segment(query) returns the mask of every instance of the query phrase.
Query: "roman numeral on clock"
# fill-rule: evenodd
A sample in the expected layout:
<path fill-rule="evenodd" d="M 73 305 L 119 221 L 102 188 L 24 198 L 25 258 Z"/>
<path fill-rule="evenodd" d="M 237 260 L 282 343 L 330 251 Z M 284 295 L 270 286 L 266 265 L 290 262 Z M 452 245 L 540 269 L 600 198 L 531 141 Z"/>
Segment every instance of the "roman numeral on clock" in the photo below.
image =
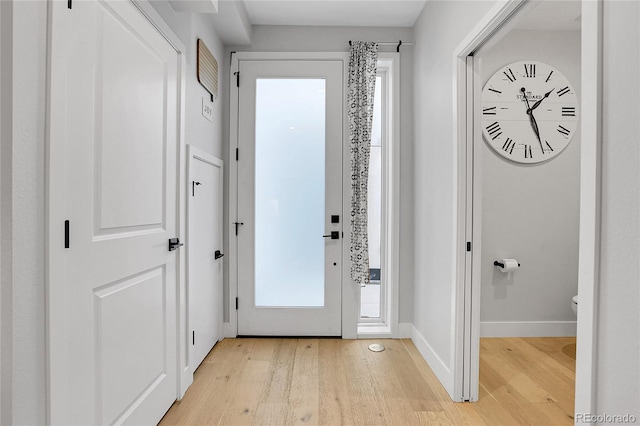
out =
<path fill-rule="evenodd" d="M 496 107 L 494 106 L 492 107 L 483 108 L 483 115 L 496 115 Z"/>
<path fill-rule="evenodd" d="M 571 116 L 575 117 L 576 113 L 576 108 L 574 107 L 562 107 L 562 116 Z"/>
<path fill-rule="evenodd" d="M 510 68 L 509 68 L 505 71 L 503 71 L 503 74 L 511 81 L 509 82 L 513 82 L 517 79 L 516 78 L 514 74 Z"/>
<path fill-rule="evenodd" d="M 561 125 L 559 125 L 557 129 L 557 131 L 565 136 L 568 136 L 570 134 L 570 130 L 566 128 Z"/>
<path fill-rule="evenodd" d="M 525 77 L 530 78 L 535 78 L 536 70 L 536 65 L 534 64 L 524 64 L 525 73 Z"/>
<path fill-rule="evenodd" d="M 502 133 L 501 128 L 498 122 L 494 122 L 486 127 L 488 134 L 492 137 L 492 141 L 499 137 Z"/>
<path fill-rule="evenodd" d="M 525 158 L 533 158 L 532 153 L 532 149 L 531 145 L 524 144 L 524 154 Z"/>
<path fill-rule="evenodd" d="M 502 92 L 498 90 L 491 88 L 490 88 L 487 90 L 494 92 L 498 94 L 501 94 Z"/>
<path fill-rule="evenodd" d="M 552 75 L 554 71 L 551 71 L 545 81 L 546 82 L 548 82 L 551 77 L 551 75 Z"/>
<path fill-rule="evenodd" d="M 507 138 L 506 142 L 503 144 L 502 149 L 510 154 L 512 154 L 514 148 L 516 144 L 515 141 L 509 138 Z"/>
<path fill-rule="evenodd" d="M 558 91 L 557 93 L 559 97 L 560 97 L 568 93 L 569 93 L 570 90 L 569 90 L 568 86 L 565 87 L 559 90 Z"/>
<path fill-rule="evenodd" d="M 552 152 L 554 151 L 553 149 L 548 142 L 548 141 L 545 140 L 545 142 L 549 150 Z"/>

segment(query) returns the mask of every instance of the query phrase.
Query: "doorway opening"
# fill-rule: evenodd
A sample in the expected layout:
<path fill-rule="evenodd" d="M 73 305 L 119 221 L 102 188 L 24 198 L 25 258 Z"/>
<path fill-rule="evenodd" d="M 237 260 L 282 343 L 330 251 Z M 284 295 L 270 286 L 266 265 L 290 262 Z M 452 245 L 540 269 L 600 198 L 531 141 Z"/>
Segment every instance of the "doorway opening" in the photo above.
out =
<path fill-rule="evenodd" d="M 461 350 L 456 351 L 453 398 L 460 401 L 478 401 L 481 341 L 481 278 L 485 260 L 482 256 L 484 222 L 480 221 L 483 185 L 482 165 L 476 161 L 481 154 L 485 144 L 482 133 L 482 99 L 480 93 L 487 76 L 481 76 L 478 67 L 481 55 L 499 43 L 503 35 L 514 29 L 521 19 L 511 19 L 517 10 L 519 18 L 535 9 L 540 3 L 514 0 L 494 8 L 474 32 L 470 33 L 456 51 L 458 107 L 456 112 L 459 144 L 458 165 L 458 206 L 458 230 L 460 237 L 458 263 L 458 288 L 460 296 L 456 298 L 457 326 L 453 334 L 455 343 Z M 587 412 L 592 409 L 593 382 L 594 300 L 597 286 L 593 272 L 597 267 L 593 260 L 598 241 L 592 224 L 598 221 L 597 204 L 591 202 L 598 197 L 598 158 L 599 134 L 590 128 L 599 125 L 601 118 L 598 106 L 601 101 L 599 87 L 601 56 L 599 45 L 602 35 L 598 23 L 602 13 L 602 7 L 582 1 L 580 15 L 573 20 L 581 25 L 580 44 L 576 49 L 578 69 L 583 75 L 573 84 L 582 88 L 582 98 L 579 102 L 581 113 L 579 129 L 585 129 L 580 139 L 579 174 L 579 212 L 576 220 L 579 224 L 579 242 L 572 252 L 579 257 L 577 285 L 585 299 L 580 301 L 581 307 L 580 320 L 577 324 L 577 344 L 575 368 L 575 412 Z M 567 299 L 566 310 L 571 312 L 571 298 Z M 534 170 L 533 166 L 522 168 L 528 172 Z M 536 130 L 532 123 L 531 130 L 536 135 Z M 542 30 L 533 26 L 530 31 Z M 539 26 L 543 20 L 537 20 Z M 544 97 L 544 90 L 539 96 Z"/>

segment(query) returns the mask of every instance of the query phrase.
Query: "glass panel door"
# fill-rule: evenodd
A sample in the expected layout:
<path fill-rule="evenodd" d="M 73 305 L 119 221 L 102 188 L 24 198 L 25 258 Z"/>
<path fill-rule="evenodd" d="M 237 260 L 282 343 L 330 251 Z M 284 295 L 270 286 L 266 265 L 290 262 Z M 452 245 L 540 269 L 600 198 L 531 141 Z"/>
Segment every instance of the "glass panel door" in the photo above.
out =
<path fill-rule="evenodd" d="M 239 60 L 239 68 L 241 76 L 238 97 L 238 141 L 240 154 L 238 164 L 238 222 L 244 223 L 238 230 L 238 335 L 290 335 L 341 336 L 342 257 L 343 253 L 342 181 L 343 133 L 343 61 L 263 61 Z"/>
<path fill-rule="evenodd" d="M 261 307 L 324 306 L 324 242 L 323 238 L 325 223 L 325 79 L 256 79 L 255 162 L 255 305 Z"/>

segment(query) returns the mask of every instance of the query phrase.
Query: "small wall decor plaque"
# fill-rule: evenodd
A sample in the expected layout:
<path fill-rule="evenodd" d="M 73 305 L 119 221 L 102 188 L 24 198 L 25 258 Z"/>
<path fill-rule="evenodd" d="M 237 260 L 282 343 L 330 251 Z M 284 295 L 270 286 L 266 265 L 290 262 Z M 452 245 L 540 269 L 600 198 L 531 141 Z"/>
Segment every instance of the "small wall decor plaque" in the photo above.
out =
<path fill-rule="evenodd" d="M 211 96 L 212 103 L 218 96 L 218 62 L 202 40 L 198 38 L 197 43 L 197 78 L 201 85 L 208 91 Z"/>

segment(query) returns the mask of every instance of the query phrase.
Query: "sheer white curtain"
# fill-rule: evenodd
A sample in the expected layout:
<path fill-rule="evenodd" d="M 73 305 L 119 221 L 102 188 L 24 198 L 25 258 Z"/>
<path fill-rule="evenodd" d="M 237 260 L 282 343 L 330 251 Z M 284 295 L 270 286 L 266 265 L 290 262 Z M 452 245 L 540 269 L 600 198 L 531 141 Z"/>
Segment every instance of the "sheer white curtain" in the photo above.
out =
<path fill-rule="evenodd" d="M 377 70 L 377 58 L 378 44 L 371 42 L 351 41 L 348 83 L 348 109 L 352 189 L 350 226 L 351 230 L 350 241 L 351 277 L 358 284 L 364 284 L 369 283 L 369 262 L 367 200 L 368 174 L 373 116 L 375 87 Z"/>

